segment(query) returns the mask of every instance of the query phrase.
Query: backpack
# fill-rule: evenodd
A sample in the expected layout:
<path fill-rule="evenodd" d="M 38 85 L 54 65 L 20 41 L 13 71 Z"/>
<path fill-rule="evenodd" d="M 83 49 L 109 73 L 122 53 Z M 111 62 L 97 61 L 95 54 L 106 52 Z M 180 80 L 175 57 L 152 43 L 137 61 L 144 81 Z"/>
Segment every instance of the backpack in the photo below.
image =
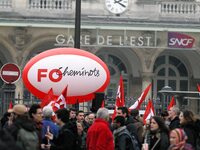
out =
<path fill-rule="evenodd" d="M 38 150 L 39 146 L 39 141 L 38 136 L 36 132 L 37 131 L 28 131 L 22 128 L 20 128 L 17 135 L 17 139 L 16 144 L 21 148 L 24 150 Z"/>
<path fill-rule="evenodd" d="M 126 132 L 123 132 L 119 133 L 119 136 L 123 135 L 121 134 L 126 134 L 131 140 L 132 146 L 132 150 L 140 150 L 140 148 L 137 140 L 134 135 L 132 135 L 128 132 L 124 131 Z"/>

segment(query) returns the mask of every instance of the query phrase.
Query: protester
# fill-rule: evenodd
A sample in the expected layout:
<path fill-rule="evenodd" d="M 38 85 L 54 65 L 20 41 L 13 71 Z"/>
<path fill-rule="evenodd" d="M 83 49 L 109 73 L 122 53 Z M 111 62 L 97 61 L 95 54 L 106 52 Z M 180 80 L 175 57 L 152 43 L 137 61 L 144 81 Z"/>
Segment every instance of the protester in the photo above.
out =
<path fill-rule="evenodd" d="M 84 125 L 82 123 L 78 123 L 77 121 L 78 138 L 79 136 L 80 146 L 80 150 L 86 150 L 86 135 L 87 135 L 85 131 L 84 130 Z"/>
<path fill-rule="evenodd" d="M 125 119 L 125 124 L 127 128 L 130 133 L 135 135 L 136 137 L 137 135 L 137 133 L 135 128 L 134 123 L 133 117 L 129 115 L 129 112 L 127 107 L 118 107 L 117 112 L 117 116 L 123 116 Z M 138 137 L 137 138 L 138 140 Z"/>
<path fill-rule="evenodd" d="M 14 139 L 7 130 L 3 129 L 0 129 L 0 136 L 1 134 L 0 139 L 0 149 L 3 150 L 25 150 L 20 148 L 20 147 L 16 145 L 16 143 Z"/>
<path fill-rule="evenodd" d="M 167 127 L 169 127 L 170 123 L 170 121 L 168 111 L 163 111 L 160 116 L 162 117 Z"/>
<path fill-rule="evenodd" d="M 177 128 L 173 130 L 170 133 L 170 145 L 168 149 L 169 150 L 193 150 L 193 148 L 191 144 L 186 143 L 187 137 L 187 136 L 183 129 Z"/>
<path fill-rule="evenodd" d="M 115 146 L 115 150 L 134 150 L 132 149 L 136 150 L 137 146 L 136 148 L 137 145 L 139 150 L 139 147 L 137 141 L 135 143 L 137 144 L 133 144 L 131 138 L 131 136 L 129 132 L 126 128 L 125 123 L 125 118 L 122 116 L 116 116 L 114 119 L 113 125 L 114 129 L 115 129 L 113 133 L 114 135 Z"/>
<path fill-rule="evenodd" d="M 129 116 L 129 111 L 127 107 L 118 107 L 117 112 L 117 116 L 121 116 L 125 117 L 125 125 L 130 134 L 135 137 L 138 142 L 138 143 L 141 148 L 141 143 L 138 136 L 137 130 L 136 130 L 137 128 L 134 123 L 135 123 L 133 118 L 130 114 Z"/>
<path fill-rule="evenodd" d="M 161 117 L 157 116 L 153 116 L 150 120 L 150 142 L 149 149 L 154 150 L 167 150 L 169 146 L 169 132 L 167 127 L 164 122 L 164 121 Z"/>
<path fill-rule="evenodd" d="M 94 113 L 90 113 L 88 116 L 88 122 L 89 126 L 91 126 L 95 120 L 95 114 Z"/>
<path fill-rule="evenodd" d="M 61 129 L 60 130 L 57 138 L 53 136 L 53 134 L 49 132 L 47 132 L 46 136 L 53 144 L 46 145 L 44 146 L 48 148 L 51 150 L 78 150 L 80 149 L 78 146 L 79 143 L 77 143 L 78 139 L 77 127 L 76 124 L 72 124 L 74 123 L 69 120 L 69 112 L 68 110 L 64 108 L 65 109 L 60 109 L 55 112 L 56 116 L 55 122 L 59 125 Z"/>
<path fill-rule="evenodd" d="M 135 128 L 139 143 L 141 146 L 141 142 L 142 143 L 144 139 L 143 138 L 143 131 L 144 133 L 143 128 L 143 123 L 141 119 L 140 120 L 139 111 L 138 109 L 134 109 L 130 111 L 132 112 L 130 113 L 133 118 L 133 123 L 134 121 L 133 125 L 134 123 Z"/>
<path fill-rule="evenodd" d="M 56 136 L 57 138 L 59 129 L 58 127 L 51 119 L 53 111 L 52 110 L 50 107 L 44 107 L 42 111 L 43 111 L 43 115 L 44 119 L 42 121 L 42 143 L 47 144 L 48 144 L 48 140 L 47 142 L 45 134 L 48 132 L 51 132 L 55 138 Z"/>
<path fill-rule="evenodd" d="M 180 126 L 180 122 L 179 117 L 180 111 L 178 107 L 177 106 L 173 106 L 173 108 L 172 106 L 168 112 L 170 121 L 169 128 L 171 130 L 176 129 L 174 128 L 179 128 Z"/>
<path fill-rule="evenodd" d="M 13 118 L 13 124 L 9 129 L 10 132 L 16 142 L 16 143 L 21 149 L 26 150 L 38 150 L 40 146 L 39 145 L 39 141 L 36 128 L 34 123 L 33 120 L 30 119 L 28 115 L 26 106 L 21 104 L 18 104 L 13 107 L 14 120 Z"/>
<path fill-rule="evenodd" d="M 76 121 L 76 109 L 74 108 L 70 108 L 69 113 L 70 111 L 70 113 L 69 117 L 70 121 Z"/>
<path fill-rule="evenodd" d="M 42 126 L 43 126 L 42 122 L 43 118 L 43 114 L 41 106 L 38 104 L 35 104 L 31 105 L 31 106 L 29 110 L 29 114 L 30 118 L 34 121 L 36 129 L 37 129 L 37 134 L 39 139 L 39 143 L 41 146 L 42 142 Z"/>
<path fill-rule="evenodd" d="M 192 112 L 188 110 L 184 110 L 186 111 L 181 111 L 180 115 L 179 116 L 180 122 L 180 126 L 185 132 L 188 138 L 187 138 L 186 142 L 191 144 L 194 148 L 196 146 L 196 142 L 197 134 L 195 123 L 196 119 L 194 116 L 193 112 Z"/>
<path fill-rule="evenodd" d="M 109 114 L 108 109 L 104 108 L 100 108 L 97 112 L 95 121 L 94 122 L 90 127 L 88 131 L 86 140 L 87 150 L 114 150 L 114 141 L 112 133 L 109 127 L 109 122 L 108 124 L 109 118 Z"/>
<path fill-rule="evenodd" d="M 6 128 L 10 127 L 13 123 L 13 116 L 14 118 L 13 110 L 11 109 L 9 109 L 4 115 L 2 119 L 1 120 L 1 126 L 2 128 Z"/>
<path fill-rule="evenodd" d="M 76 121 L 83 124 L 84 126 L 84 130 L 86 133 L 89 127 L 89 125 L 87 121 L 86 123 L 84 116 L 85 118 L 84 113 L 82 110 L 80 110 L 77 112 Z"/>

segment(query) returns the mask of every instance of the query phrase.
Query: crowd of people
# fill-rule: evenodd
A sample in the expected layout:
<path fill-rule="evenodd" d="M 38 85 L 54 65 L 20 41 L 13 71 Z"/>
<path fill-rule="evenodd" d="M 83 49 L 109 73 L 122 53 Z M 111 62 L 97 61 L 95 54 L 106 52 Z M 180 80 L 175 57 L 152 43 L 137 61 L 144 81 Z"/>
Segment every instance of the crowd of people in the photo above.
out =
<path fill-rule="evenodd" d="M 0 149 L 7 150 L 200 150 L 200 120 L 196 117 L 192 111 L 188 110 L 180 111 L 178 107 L 176 106 L 171 107 L 169 111 L 165 111 L 158 115 L 154 116 L 143 122 L 142 116 L 139 115 L 139 111 L 135 109 L 129 111 L 127 107 L 118 107 L 115 116 L 109 113 L 108 109 L 100 107 L 96 113 L 92 112 L 86 113 L 80 110 L 77 110 L 73 108 L 67 109 L 60 109 L 55 112 L 54 113 L 50 107 L 41 108 L 39 104 L 34 104 L 29 108 L 22 104 L 16 104 L 13 108 L 8 110 L 1 119 L 0 140 Z"/>

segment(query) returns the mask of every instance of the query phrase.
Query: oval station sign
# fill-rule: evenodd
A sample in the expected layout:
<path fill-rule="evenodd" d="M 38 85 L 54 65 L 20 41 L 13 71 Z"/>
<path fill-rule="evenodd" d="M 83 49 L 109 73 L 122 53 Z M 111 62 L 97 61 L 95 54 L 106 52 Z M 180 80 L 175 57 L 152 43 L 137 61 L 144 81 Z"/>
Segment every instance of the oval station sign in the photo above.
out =
<path fill-rule="evenodd" d="M 54 96 L 57 97 L 61 94 L 62 90 L 68 85 L 67 96 L 67 102 L 72 104 L 78 102 L 91 100 L 94 96 L 94 93 L 99 92 L 103 92 L 108 85 L 110 80 L 110 76 L 109 71 L 105 63 L 99 58 L 93 54 L 86 51 L 73 48 L 55 48 L 57 49 L 52 49 L 41 53 L 30 60 L 26 65 L 23 71 L 23 80 L 25 85 L 29 90 L 33 94 L 39 98 L 43 99 L 51 88 L 53 89 Z"/>

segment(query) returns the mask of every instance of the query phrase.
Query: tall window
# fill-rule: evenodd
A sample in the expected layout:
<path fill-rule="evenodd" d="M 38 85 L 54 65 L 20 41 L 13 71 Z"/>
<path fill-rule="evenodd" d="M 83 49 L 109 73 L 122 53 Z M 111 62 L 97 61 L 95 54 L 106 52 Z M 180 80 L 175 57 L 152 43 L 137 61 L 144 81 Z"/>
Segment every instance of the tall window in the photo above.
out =
<path fill-rule="evenodd" d="M 115 98 L 118 85 L 119 81 L 120 73 L 123 77 L 124 84 L 124 88 L 125 96 L 127 96 L 128 88 L 128 76 L 127 69 L 123 62 L 117 57 L 113 55 L 105 53 L 106 54 L 101 54 L 97 56 L 100 57 L 107 65 L 110 72 L 111 79 L 109 87 L 107 89 L 106 94 L 108 97 L 112 97 Z"/>
<path fill-rule="evenodd" d="M 189 82 L 188 73 L 187 69 L 183 62 L 174 56 L 165 55 L 163 56 L 158 57 L 154 65 L 154 70 L 153 70 L 155 75 L 154 80 L 154 96 L 156 97 L 160 97 L 161 99 L 161 95 L 158 94 L 158 90 L 159 92 L 163 87 L 167 85 L 171 87 L 173 91 L 174 90 L 187 91 L 189 86 Z M 163 104 L 165 109 L 168 106 L 169 100 L 170 99 L 167 99 L 163 101 L 162 106 Z"/>

